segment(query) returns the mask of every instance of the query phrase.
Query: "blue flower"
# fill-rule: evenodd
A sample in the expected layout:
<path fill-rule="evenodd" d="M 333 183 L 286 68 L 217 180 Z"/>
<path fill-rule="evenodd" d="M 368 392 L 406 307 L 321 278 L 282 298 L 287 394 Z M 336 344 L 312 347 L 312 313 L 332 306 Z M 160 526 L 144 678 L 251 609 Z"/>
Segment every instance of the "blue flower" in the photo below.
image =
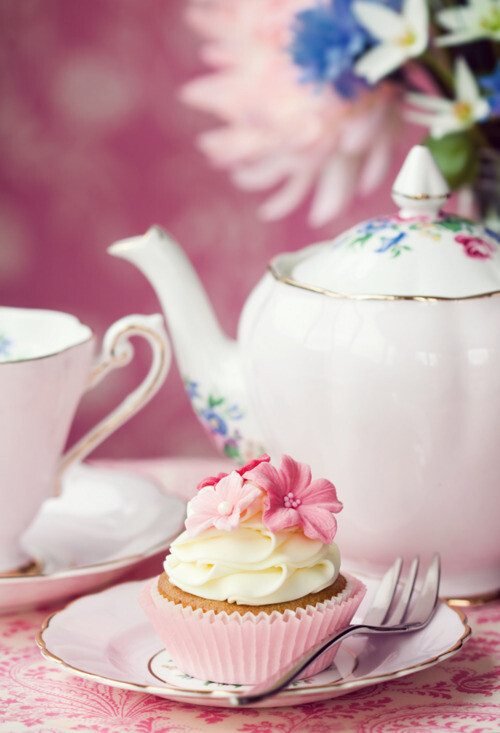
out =
<path fill-rule="evenodd" d="M 339 94 L 345 98 L 355 97 L 359 90 L 366 87 L 365 82 L 354 74 L 353 67 L 356 59 L 363 53 L 369 42 L 369 36 L 366 30 L 358 23 L 351 9 L 352 0 L 330 0 L 327 5 L 318 3 L 312 7 L 296 14 L 292 30 L 294 38 L 289 49 L 295 64 L 304 70 L 303 80 L 309 82 L 332 83 Z"/>
<path fill-rule="evenodd" d="M 227 411 L 226 413 L 229 418 L 233 420 L 238 420 L 243 418 L 243 413 L 240 408 L 236 405 L 232 405 Z"/>
<path fill-rule="evenodd" d="M 487 100 L 490 106 L 490 110 L 492 115 L 500 116 L 500 62 L 498 62 L 497 66 L 492 74 L 479 77 L 479 83 L 489 94 Z"/>
<path fill-rule="evenodd" d="M 208 425 L 210 432 L 215 434 L 226 435 L 227 433 L 227 426 L 223 419 L 211 408 L 204 408 L 201 412 L 201 416 L 204 418 Z"/>
<path fill-rule="evenodd" d="M 198 390 L 198 383 L 185 378 L 184 382 L 185 388 L 188 395 L 191 400 L 200 397 Z"/>
<path fill-rule="evenodd" d="M 402 232 L 394 237 L 387 237 L 382 239 L 381 246 L 374 251 L 380 253 L 385 252 L 394 247 L 406 236 L 406 232 Z"/>
<path fill-rule="evenodd" d="M 320 84 L 332 83 L 338 93 L 345 98 L 353 98 L 362 90 L 367 88 L 366 82 L 354 73 L 353 68 L 357 59 L 364 51 L 375 43 L 375 39 L 358 21 L 352 11 L 353 0 L 317 0 L 311 7 L 296 14 L 292 28 L 293 39 L 289 51 L 295 64 L 304 70 L 303 82 L 316 82 Z M 402 0 L 373 0 L 394 10 L 400 10 Z"/>

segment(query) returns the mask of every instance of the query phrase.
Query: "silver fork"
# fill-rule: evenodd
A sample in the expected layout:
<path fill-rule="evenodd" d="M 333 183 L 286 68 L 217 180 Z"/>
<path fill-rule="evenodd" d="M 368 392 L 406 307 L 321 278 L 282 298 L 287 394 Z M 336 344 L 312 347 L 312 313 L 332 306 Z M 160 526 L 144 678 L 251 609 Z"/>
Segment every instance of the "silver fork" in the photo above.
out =
<path fill-rule="evenodd" d="M 397 558 L 391 567 L 382 578 L 372 603 L 361 624 L 353 624 L 342 629 L 329 639 L 266 680 L 241 693 L 223 693 L 233 706 L 241 706 L 261 701 L 279 692 L 293 681 L 315 660 L 334 645 L 355 634 L 405 633 L 423 628 L 429 623 L 437 606 L 440 577 L 440 555 L 434 554 L 419 592 L 414 592 L 419 563 L 417 556 L 412 561 L 407 579 L 396 603 L 398 583 L 403 563 L 401 558 Z"/>

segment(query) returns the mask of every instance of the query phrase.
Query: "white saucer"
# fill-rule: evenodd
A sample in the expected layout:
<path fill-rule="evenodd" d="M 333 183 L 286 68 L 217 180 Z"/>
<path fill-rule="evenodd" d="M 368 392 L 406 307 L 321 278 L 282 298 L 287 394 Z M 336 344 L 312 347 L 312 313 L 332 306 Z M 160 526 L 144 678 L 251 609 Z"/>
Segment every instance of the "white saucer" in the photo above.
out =
<path fill-rule="evenodd" d="M 166 495 L 161 486 L 149 478 L 132 472 L 100 468 L 84 464 L 71 468 L 65 475 L 60 497 L 46 500 L 34 521 L 23 537 L 23 545 L 31 556 L 35 557 L 40 565 L 39 573 L 0 576 L 0 613 L 7 613 L 43 605 L 110 584 L 139 562 L 167 548 L 174 537 L 181 530 L 185 514 L 185 503 L 177 498 Z"/>
<path fill-rule="evenodd" d="M 139 605 L 138 598 L 144 581 L 120 584 L 100 593 L 80 598 L 49 618 L 38 635 L 37 642 L 46 658 L 61 665 L 71 673 L 115 687 L 150 693 L 173 700 L 211 706 L 229 706 L 228 700 L 211 697 L 211 691 L 237 689 L 232 686 L 197 680 L 182 673 L 174 665 Z M 412 673 L 434 664 L 458 652 L 471 632 L 463 613 L 440 602 L 436 613 L 429 625 L 421 631 L 403 636 L 353 637 L 342 644 L 337 654 L 334 666 L 313 677 L 296 682 L 293 686 L 257 706 L 270 707 L 300 704 L 340 696 L 363 687 Z M 356 619 L 362 616 L 378 584 L 377 580 L 364 579 L 368 591 Z"/>

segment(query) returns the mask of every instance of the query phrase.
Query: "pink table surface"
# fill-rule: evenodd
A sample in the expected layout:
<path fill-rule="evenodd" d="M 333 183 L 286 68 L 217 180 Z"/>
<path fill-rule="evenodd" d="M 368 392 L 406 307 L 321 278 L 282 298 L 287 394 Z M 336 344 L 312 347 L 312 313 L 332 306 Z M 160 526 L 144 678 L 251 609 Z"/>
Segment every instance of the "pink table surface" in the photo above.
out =
<path fill-rule="evenodd" d="M 357 733 L 412 733 L 418 731 L 474 733 L 500 732 L 500 602 L 470 610 L 468 614 L 473 631 L 472 638 L 458 654 L 434 667 L 396 680 L 373 686 L 335 700 L 283 708 L 233 710 L 193 706 L 107 686 L 72 676 L 41 657 L 33 639 L 44 619 L 58 607 L 49 607 L 16 615 L 0 616 L 0 733 L 55 733 L 61 731 L 93 731 L 98 733 L 174 733 L 212 730 L 248 733 L 319 733 L 351 731 Z M 188 497 L 199 477 L 225 467 L 221 461 L 167 459 L 117 464 L 155 476 L 169 492 Z M 159 571 L 161 556 L 144 562 L 123 580 L 145 578 Z"/>

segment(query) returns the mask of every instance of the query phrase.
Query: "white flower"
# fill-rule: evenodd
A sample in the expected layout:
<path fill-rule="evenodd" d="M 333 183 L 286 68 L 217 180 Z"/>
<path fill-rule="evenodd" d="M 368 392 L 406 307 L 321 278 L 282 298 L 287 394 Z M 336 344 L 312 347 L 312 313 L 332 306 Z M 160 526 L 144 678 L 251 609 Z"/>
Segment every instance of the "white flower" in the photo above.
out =
<path fill-rule="evenodd" d="M 500 0 L 469 0 L 468 5 L 446 8 L 436 14 L 437 22 L 451 33 L 435 40 L 438 45 L 445 46 L 467 43 L 482 38 L 489 38 L 500 41 Z"/>
<path fill-rule="evenodd" d="M 418 56 L 424 52 L 428 43 L 428 30 L 429 22 L 428 9 L 426 0 L 404 0 L 401 13 L 379 4 L 359 0 L 353 4 L 353 10 L 358 20 L 380 43 L 370 50 L 358 60 L 354 68 L 355 72 L 373 84 L 399 67 L 409 58 Z"/>
<path fill-rule="evenodd" d="M 407 100 L 416 106 L 426 110 L 421 112 L 411 111 L 407 112 L 407 119 L 429 127 L 431 136 L 435 138 L 440 138 L 450 133 L 470 128 L 478 121 L 486 119 L 489 115 L 490 110 L 488 102 L 481 96 L 479 88 L 469 67 L 463 57 L 456 60 L 455 71 L 455 101 L 439 97 L 413 93 L 407 95 Z"/>

